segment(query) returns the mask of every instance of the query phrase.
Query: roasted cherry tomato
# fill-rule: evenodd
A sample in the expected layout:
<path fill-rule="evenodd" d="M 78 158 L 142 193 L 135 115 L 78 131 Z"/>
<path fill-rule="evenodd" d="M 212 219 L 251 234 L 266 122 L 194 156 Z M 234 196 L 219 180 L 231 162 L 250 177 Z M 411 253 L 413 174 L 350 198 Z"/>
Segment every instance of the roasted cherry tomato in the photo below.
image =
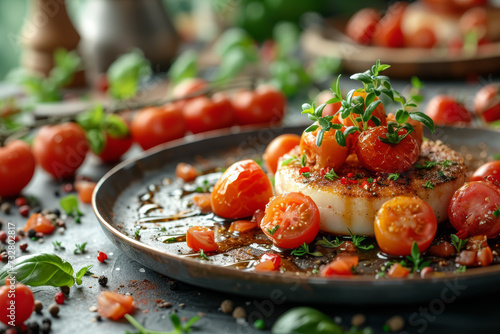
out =
<path fill-rule="evenodd" d="M 394 278 L 403 278 L 408 276 L 410 272 L 410 270 L 409 269 L 404 267 L 399 263 L 394 263 L 389 269 L 387 273 L 388 276 Z"/>
<path fill-rule="evenodd" d="M 335 138 L 336 131 L 343 131 L 333 129 L 324 133 L 321 146 L 318 147 L 316 142 L 320 127 L 314 131 L 310 132 L 303 132 L 300 143 L 300 149 L 302 153 L 306 155 L 308 163 L 320 169 L 323 168 L 329 168 L 336 169 L 343 165 L 349 153 L 351 145 L 351 136 L 347 136 L 346 141 L 347 142 L 345 147 L 339 145 Z"/>
<path fill-rule="evenodd" d="M 413 127 L 413 131 L 410 134 L 417 142 L 418 147 L 420 148 L 423 142 L 423 125 L 421 122 L 408 118 L 407 123 L 408 123 Z M 395 116 L 392 112 L 387 115 L 387 122 L 396 122 Z"/>
<path fill-rule="evenodd" d="M 95 182 L 83 180 L 80 180 L 75 182 L 75 188 L 78 193 L 79 198 L 82 203 L 89 204 L 92 202 L 92 196 L 97 183 Z"/>
<path fill-rule="evenodd" d="M 98 157 L 105 163 L 117 162 L 131 147 L 133 143 L 132 137 L 130 134 L 126 136 L 121 138 L 117 138 L 113 137 L 106 133 L 106 140 L 104 148 L 101 153 L 98 154 Z"/>
<path fill-rule="evenodd" d="M 6 284 L 0 288 L 0 321 L 9 327 L 12 324 L 19 326 L 23 324 L 31 315 L 34 309 L 34 297 L 32 292 L 27 286 L 17 282 L 14 286 L 10 285 L 9 280 L 6 280 Z"/>
<path fill-rule="evenodd" d="M 321 277 L 338 276 L 352 276 L 355 269 L 358 264 L 359 260 L 358 256 L 352 255 L 340 255 L 335 258 L 335 260 L 326 265 L 321 269 L 319 274 Z"/>
<path fill-rule="evenodd" d="M 493 238 L 499 235 L 500 231 L 500 188 L 492 182 L 486 181 L 473 181 L 466 184 L 456 191 L 450 202 L 448 209 L 448 213 L 450 222 L 458 231 L 457 235 L 464 239 L 468 236 L 485 235 L 489 238 Z"/>
<path fill-rule="evenodd" d="M 276 173 L 279 158 L 300 144 L 300 136 L 293 134 L 284 134 L 277 137 L 270 142 L 267 147 L 263 156 L 263 158 L 267 170 L 272 173 Z"/>
<path fill-rule="evenodd" d="M 123 318 L 125 314 L 129 314 L 133 312 L 134 306 L 134 298 L 130 296 L 123 295 L 115 292 L 107 291 L 102 291 L 97 298 L 97 312 L 102 316 L 110 319 L 115 321 L 119 320 Z"/>
<path fill-rule="evenodd" d="M 25 225 L 23 229 L 26 233 L 27 232 L 32 229 L 36 231 L 38 233 L 49 234 L 53 233 L 56 227 L 56 226 L 53 222 L 48 219 L 43 215 L 39 213 L 35 213 L 30 216 L 30 217 Z"/>
<path fill-rule="evenodd" d="M 430 255 L 435 256 L 446 258 L 450 257 L 454 254 L 456 254 L 456 250 L 454 246 L 449 242 L 448 241 L 444 241 L 440 243 L 439 244 L 430 246 L 427 251 Z"/>
<path fill-rule="evenodd" d="M 431 117 L 436 125 L 446 125 L 450 126 L 457 125 L 469 124 L 472 120 L 470 112 L 466 109 L 464 105 L 456 101 L 453 97 L 445 95 L 438 95 L 431 99 L 428 104 L 426 110 L 426 114 Z"/>
<path fill-rule="evenodd" d="M 273 193 L 272 186 L 270 181 L 264 172 L 254 160 L 243 160 L 235 163 L 228 168 L 214 186 L 211 197 L 213 213 L 225 218 L 237 219 L 251 216 L 259 209 L 263 210 L 271 197 Z"/>
<path fill-rule="evenodd" d="M 349 20 L 346 25 L 345 34 L 353 40 L 358 43 L 367 45 L 371 44 L 372 38 L 374 34 L 376 28 L 381 18 L 380 13 L 376 9 L 370 8 L 363 8 L 353 15 Z"/>
<path fill-rule="evenodd" d="M 421 253 L 428 248 L 433 240 L 437 230 L 437 221 L 433 211 L 429 204 L 417 197 L 412 197 L 398 196 L 386 202 L 378 212 L 376 216 L 374 228 L 377 242 L 382 251 L 388 254 L 401 256 L 410 255 L 413 243 L 416 242 Z"/>
<path fill-rule="evenodd" d="M 490 177 L 494 180 L 496 180 L 499 184 L 500 182 L 500 161 L 496 160 L 498 161 L 492 161 L 484 164 L 477 169 L 473 174 L 470 179 L 470 181 L 480 181 L 486 178 L 486 177 Z"/>
<path fill-rule="evenodd" d="M 308 244 L 314 240 L 319 231 L 320 218 L 319 209 L 313 200 L 308 196 L 301 193 L 292 192 L 273 197 L 266 208 L 264 217 L 261 222 L 260 226 L 263 231 L 274 243 L 278 247 L 291 249 L 296 248 L 305 243 Z"/>
<path fill-rule="evenodd" d="M 28 144 L 20 140 L 15 140 L 3 147 L 0 147 L 0 196 L 7 197 L 18 195 L 22 190 L 30 181 L 34 173 L 36 164 L 34 156 Z"/>
<path fill-rule="evenodd" d="M 190 182 L 195 180 L 199 175 L 199 171 L 193 166 L 189 164 L 185 163 L 179 163 L 176 168 L 176 177 L 180 178 L 186 182 Z"/>
<path fill-rule="evenodd" d="M 281 259 L 279 255 L 272 253 L 266 253 L 261 256 L 260 261 L 254 268 L 257 271 L 278 271 L 281 265 Z"/>
<path fill-rule="evenodd" d="M 84 130 L 75 123 L 69 122 L 63 124 L 48 126 L 43 126 L 38 132 L 33 143 L 33 153 L 38 164 L 45 170 L 56 178 L 61 179 L 72 177 L 84 161 L 89 148 Z"/>
<path fill-rule="evenodd" d="M 496 84 L 490 84 L 483 87 L 476 95 L 474 101 L 474 107 L 476 114 L 483 118 L 487 122 L 492 122 L 500 119 L 500 96 L 499 98 L 500 90 L 499 92 L 500 85 Z"/>
<path fill-rule="evenodd" d="M 205 252 L 209 252 L 214 251 L 218 249 L 218 245 L 215 241 L 214 232 L 212 229 L 204 227 L 199 226 L 195 226 L 188 229 L 186 234 L 186 238 L 187 246 L 196 251 L 202 250 Z"/>
<path fill-rule="evenodd" d="M 362 132 L 359 137 L 356 146 L 356 152 L 359 162 L 367 169 L 375 172 L 394 173 L 400 173 L 409 170 L 418 159 L 420 153 L 420 149 L 417 142 L 412 136 L 408 135 L 397 144 L 391 144 L 383 143 L 379 138 L 387 138 L 388 126 L 379 126 Z M 399 129 L 399 135 L 407 134 L 405 129 Z"/>
<path fill-rule="evenodd" d="M 143 109 L 134 117 L 131 126 L 131 132 L 134 140 L 138 142 L 143 149 L 146 150 L 172 140 L 182 138 L 186 131 L 186 127 L 182 112 L 176 104 L 168 104 L 162 107 L 151 107 Z"/>
<path fill-rule="evenodd" d="M 222 128 L 230 127 L 233 121 L 234 113 L 232 105 L 228 97 L 223 93 L 217 93 L 211 98 L 204 96 L 194 98 L 187 102 L 186 103 L 183 109 L 183 115 L 186 121 L 187 129 L 194 134 Z"/>
<path fill-rule="evenodd" d="M 373 44 L 378 46 L 387 47 L 391 47 L 396 48 L 405 46 L 405 39 L 401 29 L 402 18 L 407 7 L 409 3 L 403 2 L 397 2 L 390 6 L 387 11 L 385 15 L 379 22 L 375 30 L 373 37 Z"/>
<path fill-rule="evenodd" d="M 279 90 L 270 86 L 260 86 L 254 91 L 246 90 L 242 90 L 235 93 L 232 99 L 232 103 L 234 110 L 236 123 L 241 125 L 252 124 L 275 123 L 279 123 L 282 119 L 284 117 L 286 104 L 286 96 Z"/>

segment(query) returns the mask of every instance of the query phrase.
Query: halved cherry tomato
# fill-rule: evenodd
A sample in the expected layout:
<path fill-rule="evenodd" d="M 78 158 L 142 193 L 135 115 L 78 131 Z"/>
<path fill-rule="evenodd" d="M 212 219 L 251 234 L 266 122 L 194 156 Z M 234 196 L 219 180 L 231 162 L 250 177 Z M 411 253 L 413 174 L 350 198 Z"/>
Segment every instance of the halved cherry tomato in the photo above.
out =
<path fill-rule="evenodd" d="M 433 240 L 437 230 L 437 221 L 433 211 L 429 204 L 417 197 L 412 197 L 398 196 L 384 203 L 376 216 L 374 229 L 377 242 L 380 248 L 387 254 L 403 256 L 410 255 L 413 243 L 416 242 L 421 253 L 428 248 Z"/>
<path fill-rule="evenodd" d="M 246 90 L 242 90 L 235 93 L 232 99 L 236 123 L 241 125 L 252 124 L 277 123 L 281 121 L 285 113 L 286 101 L 285 95 L 279 90 L 271 86 L 260 86 L 254 91 Z"/>
<path fill-rule="evenodd" d="M 263 156 L 263 159 L 265 163 L 267 170 L 272 173 L 275 174 L 278 166 L 278 159 L 285 154 L 295 147 L 300 144 L 300 136 L 293 134 L 284 134 L 277 137 L 270 142 L 267 147 Z"/>
<path fill-rule="evenodd" d="M 18 195 L 26 185 L 30 182 L 35 170 L 35 158 L 29 145 L 23 141 L 19 140 L 15 140 L 0 148 L 0 196 L 7 197 Z"/>
<path fill-rule="evenodd" d="M 200 210 L 204 214 L 212 212 L 211 201 L 211 194 L 207 193 L 202 193 L 198 194 L 195 194 L 192 198 L 193 202 Z"/>
<path fill-rule="evenodd" d="M 306 155 L 308 164 L 315 166 L 319 169 L 324 168 L 331 168 L 335 170 L 343 165 L 349 154 L 351 143 L 351 136 L 347 136 L 346 141 L 347 142 L 345 147 L 339 145 L 335 138 L 336 131 L 343 131 L 333 129 L 324 133 L 322 144 L 318 147 L 316 143 L 317 138 L 320 128 L 319 128 L 311 132 L 304 132 L 301 137 L 300 146 L 301 152 Z"/>
<path fill-rule="evenodd" d="M 418 159 L 420 153 L 420 149 L 416 140 L 411 136 L 407 136 L 397 144 L 387 144 L 380 141 L 379 137 L 386 138 L 388 130 L 387 126 L 380 126 L 362 132 L 359 137 L 356 147 L 356 152 L 359 162 L 367 169 L 375 172 L 394 173 L 400 173 L 409 170 Z M 399 129 L 399 135 L 406 134 L 406 129 Z"/>
<path fill-rule="evenodd" d="M 483 118 L 487 122 L 492 122 L 500 119 L 500 85 L 496 84 L 490 84 L 483 87 L 476 95 L 474 101 L 474 107 L 476 114 Z"/>
<path fill-rule="evenodd" d="M 394 278 L 403 278 L 408 276 L 410 272 L 410 270 L 409 269 L 404 267 L 399 263 L 394 263 L 389 269 L 387 273 L 388 276 Z"/>
<path fill-rule="evenodd" d="M 380 13 L 376 9 L 370 8 L 363 8 L 354 14 L 349 20 L 346 25 L 345 34 L 356 42 L 362 44 L 369 45 L 371 42 L 377 25 L 381 18 Z"/>
<path fill-rule="evenodd" d="M 487 177 L 490 177 L 500 183 L 500 160 L 496 161 L 492 161 L 484 164 L 477 169 L 473 174 L 470 179 L 470 181 L 479 181 L 483 180 Z"/>
<path fill-rule="evenodd" d="M 204 227 L 198 226 L 194 226 L 187 230 L 186 238 L 187 246 L 195 251 L 199 251 L 201 248 L 205 252 L 209 252 L 214 251 L 218 249 L 218 245 L 215 241 L 214 232 L 212 229 Z"/>
<path fill-rule="evenodd" d="M 132 296 L 128 296 L 113 292 L 109 291 L 102 291 L 97 298 L 97 310 L 100 315 L 104 317 L 115 321 L 119 320 L 123 318 L 125 314 L 129 314 L 133 312 L 134 306 L 134 299 Z"/>
<path fill-rule="evenodd" d="M 11 288 L 10 281 L 6 279 L 6 284 L 0 288 L 0 321 L 9 327 L 12 323 L 16 326 L 22 325 L 31 315 L 34 309 L 34 297 L 32 291 L 25 285 L 17 282 L 14 287 Z"/>
<path fill-rule="evenodd" d="M 430 246 L 427 251 L 430 255 L 435 256 L 446 258 L 450 257 L 457 252 L 455 248 L 451 243 L 447 241 L 444 241 L 440 243 L 439 244 Z"/>
<path fill-rule="evenodd" d="M 257 264 L 254 269 L 257 271 L 278 271 L 281 265 L 281 259 L 278 254 L 270 253 L 266 253 L 262 255 L 260 259 L 260 263 Z"/>
<path fill-rule="evenodd" d="M 468 124 L 472 121 L 472 117 L 470 113 L 463 104 L 459 103 L 456 99 L 450 96 L 444 95 L 438 95 L 431 99 L 428 104 L 426 110 L 426 114 L 431 117 L 436 125 L 447 125 L 451 126 L 455 125 Z"/>
<path fill-rule="evenodd" d="M 413 131 L 410 134 L 417 142 L 419 149 L 422 145 L 423 141 L 423 125 L 421 122 L 408 118 L 407 123 L 408 123 L 413 127 Z M 396 122 L 395 116 L 392 112 L 387 115 L 387 122 Z"/>
<path fill-rule="evenodd" d="M 243 218 L 251 216 L 259 209 L 264 209 L 273 193 L 272 186 L 270 181 L 264 172 L 256 162 L 252 160 L 243 160 L 235 163 L 228 168 L 214 186 L 211 197 L 213 212 L 221 217 L 235 219 Z"/>
<path fill-rule="evenodd" d="M 185 163 L 178 163 L 176 167 L 176 177 L 180 178 L 186 182 L 190 182 L 195 180 L 199 175 L 199 171 L 193 166 L 189 164 Z"/>
<path fill-rule="evenodd" d="M 149 149 L 153 147 L 172 140 L 182 138 L 186 131 L 186 127 L 182 112 L 177 105 L 171 103 L 161 107 L 151 107 L 143 109 L 135 116 L 132 122 L 130 130 L 135 141 L 137 141 L 144 150 Z"/>
<path fill-rule="evenodd" d="M 478 235 L 485 235 L 489 238 L 494 238 L 500 234 L 500 215 L 497 215 L 500 211 L 496 211 L 500 208 L 500 188 L 493 183 L 488 181 L 473 181 L 466 184 L 456 191 L 450 202 L 448 209 L 448 213 L 450 222 L 457 230 L 460 237 L 464 239 L 469 235 L 473 236 Z"/>
<path fill-rule="evenodd" d="M 231 103 L 228 97 L 223 93 L 216 93 L 210 98 L 203 96 L 194 98 L 187 102 L 183 108 L 183 115 L 185 119 L 188 130 L 195 134 L 212 130 L 230 127 L 232 124 L 234 115 L 234 111 Z"/>
<path fill-rule="evenodd" d="M 319 210 L 316 204 L 310 197 L 298 192 L 292 192 L 276 196 L 270 200 L 266 208 L 264 217 L 261 222 L 260 226 L 263 231 L 274 243 L 278 247 L 291 249 L 296 248 L 304 243 L 309 244 L 314 240 L 319 231 L 320 217 Z"/>
<path fill-rule="evenodd" d="M 477 256 L 477 264 L 484 267 L 487 266 L 489 266 L 493 261 L 493 256 L 492 251 L 490 247 L 486 247 L 479 250 L 478 249 Z"/>
<path fill-rule="evenodd" d="M 120 138 L 115 138 L 106 133 L 106 143 L 102 152 L 98 154 L 98 157 L 105 163 L 115 162 L 120 160 L 120 159 L 131 147 L 133 143 L 132 137 L 130 134 L 124 137 Z"/>
<path fill-rule="evenodd" d="M 397 2 L 388 8 L 387 12 L 383 18 L 379 22 L 375 30 L 373 37 L 373 44 L 378 46 L 387 47 L 404 47 L 405 43 L 405 39 L 401 29 L 402 18 L 407 7 L 409 3 L 403 2 Z"/>
<path fill-rule="evenodd" d="M 359 260 L 358 256 L 350 255 L 342 255 L 336 257 L 335 260 L 326 265 L 321 269 L 319 274 L 321 277 L 338 276 L 338 275 L 343 276 L 352 276 L 355 269 L 358 264 Z"/>
<path fill-rule="evenodd" d="M 62 179 L 70 177 L 74 175 L 76 171 L 84 161 L 89 148 L 84 130 L 75 123 L 70 122 L 61 124 L 48 126 L 43 126 L 38 132 L 33 143 L 33 153 L 38 164 L 55 178 Z"/>
<path fill-rule="evenodd" d="M 80 180 L 75 182 L 75 189 L 77 190 L 79 198 L 82 203 L 88 204 L 92 202 L 92 196 L 95 188 L 97 184 L 96 182 L 87 181 L 83 180 Z"/>
<path fill-rule="evenodd" d="M 258 227 L 257 223 L 249 220 L 237 220 L 230 224 L 229 232 L 236 232 L 243 233 L 248 232 L 257 228 Z"/>
<path fill-rule="evenodd" d="M 43 215 L 39 213 L 36 213 L 31 215 L 24 227 L 23 229 L 26 233 L 27 232 L 32 229 L 36 231 L 38 233 L 49 234 L 53 233 L 56 228 L 56 226 L 53 222 L 48 219 Z"/>

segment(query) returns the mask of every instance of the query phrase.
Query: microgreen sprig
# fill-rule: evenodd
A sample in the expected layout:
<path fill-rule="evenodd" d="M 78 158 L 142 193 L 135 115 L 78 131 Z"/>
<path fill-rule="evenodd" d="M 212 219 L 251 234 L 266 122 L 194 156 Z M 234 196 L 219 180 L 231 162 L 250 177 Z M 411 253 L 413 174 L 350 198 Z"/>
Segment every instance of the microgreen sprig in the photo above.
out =
<path fill-rule="evenodd" d="M 295 249 L 291 252 L 291 255 L 298 256 L 303 256 L 307 254 L 309 255 L 319 257 L 317 256 L 322 256 L 324 255 L 320 252 L 310 252 L 309 247 L 306 243 L 303 243 L 299 248 Z"/>
<path fill-rule="evenodd" d="M 130 324 L 140 331 L 137 333 L 132 333 L 126 330 L 125 334 L 184 334 L 192 332 L 192 325 L 198 321 L 199 317 L 196 316 L 187 321 L 185 324 L 182 324 L 181 320 L 178 315 L 174 313 L 170 315 L 170 319 L 175 330 L 167 332 L 163 332 L 152 330 L 147 329 L 142 326 L 134 317 L 128 314 L 125 314 L 125 318 L 129 321 Z"/>
<path fill-rule="evenodd" d="M 366 239 L 366 236 L 361 236 L 355 235 L 350 231 L 352 230 L 348 229 L 352 242 L 356 248 L 363 250 L 369 250 L 374 248 L 374 245 L 370 245 L 366 246 L 360 244 Z"/>
<path fill-rule="evenodd" d="M 453 234 L 451 234 L 451 240 L 453 245 L 457 251 L 458 254 L 462 248 L 467 244 L 468 240 L 469 239 L 460 239 L 457 235 Z"/>
<path fill-rule="evenodd" d="M 87 242 L 85 242 L 81 244 L 75 244 L 75 247 L 74 254 L 80 254 L 78 253 L 82 254 L 86 252 L 86 248 Z"/>
<path fill-rule="evenodd" d="M 340 241 L 338 237 L 331 241 L 329 240 L 325 237 L 323 237 L 322 240 L 317 241 L 315 244 L 326 248 L 338 248 L 343 242 Z"/>
<path fill-rule="evenodd" d="M 421 256 L 417 243 L 414 240 L 414 242 L 411 249 L 411 256 L 406 256 L 406 257 L 413 265 L 412 272 L 416 272 L 430 265 L 430 261 L 423 261 L 423 259 Z"/>

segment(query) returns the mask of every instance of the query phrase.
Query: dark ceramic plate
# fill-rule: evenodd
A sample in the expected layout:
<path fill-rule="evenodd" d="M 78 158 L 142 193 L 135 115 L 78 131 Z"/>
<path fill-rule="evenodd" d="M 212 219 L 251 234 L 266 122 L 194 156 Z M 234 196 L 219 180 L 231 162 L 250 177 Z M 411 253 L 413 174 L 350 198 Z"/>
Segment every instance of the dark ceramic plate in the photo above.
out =
<path fill-rule="evenodd" d="M 262 273 L 239 270 L 229 266 L 217 265 L 191 257 L 178 255 L 186 247 L 184 243 L 165 243 L 141 234 L 141 240 L 134 239 L 133 224 L 138 218 L 138 198 L 147 191 L 148 184 L 161 184 L 166 178 L 173 178 L 177 162 L 195 162 L 199 164 L 228 163 L 241 157 L 254 158 L 261 155 L 267 143 L 273 138 L 283 133 L 302 133 L 304 126 L 280 128 L 213 133 L 187 141 L 178 141 L 144 153 L 135 159 L 123 162 L 108 173 L 100 181 L 93 196 L 93 208 L 107 237 L 131 258 L 164 275 L 191 284 L 225 292 L 266 299 L 278 303 L 284 300 L 303 302 L 363 304 L 398 303 L 410 303 L 449 298 L 460 295 L 474 295 L 500 289 L 500 265 L 470 269 L 460 275 L 449 272 L 425 279 L 418 278 L 397 280 L 386 279 L 378 280 L 371 276 L 360 276 L 326 279 L 318 277 L 298 276 L 290 274 Z M 475 129 L 438 128 L 434 135 L 427 135 L 432 139 L 440 139 L 464 154 L 485 161 L 492 154 L 500 152 L 500 133 L 491 131 Z"/>

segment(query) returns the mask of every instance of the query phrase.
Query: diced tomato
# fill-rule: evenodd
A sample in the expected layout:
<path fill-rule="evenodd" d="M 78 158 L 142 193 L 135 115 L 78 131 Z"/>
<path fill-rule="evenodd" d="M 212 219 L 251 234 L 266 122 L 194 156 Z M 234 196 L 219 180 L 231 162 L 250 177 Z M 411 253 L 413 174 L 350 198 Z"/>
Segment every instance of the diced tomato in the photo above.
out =
<path fill-rule="evenodd" d="M 258 271 L 274 271 L 279 270 L 281 263 L 281 259 L 279 255 L 272 253 L 266 253 L 261 256 L 260 263 L 255 266 L 255 270 Z"/>
<path fill-rule="evenodd" d="M 468 238 L 468 241 L 466 247 L 467 250 L 479 250 L 483 248 L 489 247 L 487 240 L 487 237 L 484 235 L 479 235 Z"/>
<path fill-rule="evenodd" d="M 352 241 L 345 241 L 340 245 L 339 250 L 342 252 L 354 253 L 358 250 Z"/>
<path fill-rule="evenodd" d="M 444 241 L 436 245 L 430 246 L 427 251 L 430 255 L 440 257 L 447 258 L 456 253 L 456 249 L 455 248 L 451 243 L 447 241 Z"/>
<path fill-rule="evenodd" d="M 125 314 L 129 314 L 132 313 L 134 306 L 134 300 L 132 296 L 128 296 L 113 292 L 109 291 L 104 291 L 97 297 L 97 310 L 100 315 L 106 318 L 117 321 L 123 318 Z"/>
<path fill-rule="evenodd" d="M 477 251 L 464 250 L 460 252 L 458 257 L 457 259 L 457 263 L 459 263 L 461 265 L 469 266 L 473 266 L 476 262 L 477 255 Z"/>
<path fill-rule="evenodd" d="M 211 199 L 211 194 L 209 193 L 203 193 L 199 194 L 195 194 L 192 198 L 194 204 L 199 208 L 201 212 L 205 214 L 210 213 L 212 212 Z"/>
<path fill-rule="evenodd" d="M 75 182 L 75 189 L 77 190 L 79 198 L 82 203 L 89 204 L 92 202 L 92 196 L 95 188 L 97 184 L 98 183 L 84 180 L 80 180 Z"/>
<path fill-rule="evenodd" d="M 53 233 L 56 227 L 56 226 L 53 222 L 48 219 L 43 215 L 39 213 L 36 213 L 31 215 L 23 229 L 26 233 L 27 232 L 32 229 L 36 231 L 38 233 L 49 234 Z"/>
<path fill-rule="evenodd" d="M 266 260 L 268 261 L 264 261 L 257 264 L 254 268 L 255 271 L 274 271 L 275 269 L 273 262 L 270 260 Z"/>
<path fill-rule="evenodd" d="M 186 241 L 188 246 L 195 251 L 199 251 L 201 249 L 206 252 L 214 251 L 218 249 L 218 245 L 215 241 L 214 231 L 209 228 L 199 226 L 195 226 L 188 229 L 186 236 Z"/>
<path fill-rule="evenodd" d="M 402 278 L 407 277 L 410 271 L 409 269 L 404 267 L 399 263 L 396 263 L 392 265 L 388 271 L 387 275 L 390 277 L 395 278 Z"/>
<path fill-rule="evenodd" d="M 242 233 L 251 231 L 258 227 L 257 223 L 253 221 L 245 220 L 238 220 L 236 221 L 235 221 L 230 225 L 229 232 L 237 232 Z"/>
<path fill-rule="evenodd" d="M 180 178 L 186 182 L 194 181 L 197 178 L 199 174 L 198 170 L 193 166 L 189 164 L 185 163 L 179 163 L 176 168 L 176 177 Z"/>
<path fill-rule="evenodd" d="M 493 255 L 490 247 L 486 247 L 481 249 L 477 252 L 477 264 L 484 267 L 487 266 L 489 266 L 493 261 Z"/>
<path fill-rule="evenodd" d="M 349 276 L 353 275 L 353 271 L 356 267 L 359 260 L 358 256 L 345 255 L 341 256 L 336 256 L 335 260 L 324 266 L 320 271 L 320 277 L 338 276 L 336 275 L 345 276 Z"/>

